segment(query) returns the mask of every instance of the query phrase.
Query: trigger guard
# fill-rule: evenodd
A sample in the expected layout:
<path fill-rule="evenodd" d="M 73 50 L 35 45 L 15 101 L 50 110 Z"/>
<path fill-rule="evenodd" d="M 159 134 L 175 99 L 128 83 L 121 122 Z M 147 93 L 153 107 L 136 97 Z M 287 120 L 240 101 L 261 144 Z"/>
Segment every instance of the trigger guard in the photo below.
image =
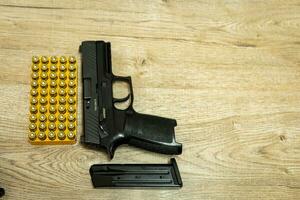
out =
<path fill-rule="evenodd" d="M 131 95 L 132 94 L 128 94 L 126 97 L 122 98 L 113 98 L 113 103 L 118 103 L 127 102 L 125 101 L 129 100 L 129 99 Z"/>

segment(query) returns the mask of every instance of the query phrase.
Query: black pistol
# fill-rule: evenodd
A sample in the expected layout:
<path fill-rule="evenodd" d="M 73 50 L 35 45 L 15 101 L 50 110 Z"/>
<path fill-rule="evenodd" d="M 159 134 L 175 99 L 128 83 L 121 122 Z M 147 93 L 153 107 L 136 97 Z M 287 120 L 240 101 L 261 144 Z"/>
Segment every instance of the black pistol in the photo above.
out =
<path fill-rule="evenodd" d="M 167 154 L 181 154 L 182 150 L 182 144 L 176 142 L 174 128 L 177 124 L 175 119 L 166 118 L 138 113 L 133 108 L 133 93 L 131 77 L 123 77 L 114 75 L 112 72 L 110 43 L 102 41 L 83 41 L 80 47 L 82 59 L 83 97 L 83 127 L 84 133 L 80 139 L 84 144 L 96 147 L 105 147 L 111 159 L 113 158 L 116 147 L 122 144 L 128 144 L 152 151 Z M 117 82 L 126 82 L 129 86 L 129 94 L 123 98 L 113 98 L 113 84 Z M 129 106 L 125 109 L 118 109 L 116 106 L 117 103 L 125 102 L 129 100 Z"/>

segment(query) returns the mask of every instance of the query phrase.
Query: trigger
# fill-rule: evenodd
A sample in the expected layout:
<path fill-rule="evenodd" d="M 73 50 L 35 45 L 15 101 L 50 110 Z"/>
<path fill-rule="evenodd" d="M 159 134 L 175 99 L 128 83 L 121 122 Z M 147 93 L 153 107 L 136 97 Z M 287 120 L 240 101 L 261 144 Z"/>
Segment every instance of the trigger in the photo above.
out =
<path fill-rule="evenodd" d="M 129 93 L 126 97 L 122 98 L 113 98 L 113 103 L 120 103 L 125 102 L 130 98 L 130 94 Z"/>

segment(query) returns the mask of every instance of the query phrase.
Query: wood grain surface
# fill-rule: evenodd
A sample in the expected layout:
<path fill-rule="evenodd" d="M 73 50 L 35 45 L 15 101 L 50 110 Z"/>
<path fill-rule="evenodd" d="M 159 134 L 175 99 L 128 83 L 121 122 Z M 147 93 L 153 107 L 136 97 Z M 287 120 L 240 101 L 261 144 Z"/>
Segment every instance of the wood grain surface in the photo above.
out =
<path fill-rule="evenodd" d="M 0 187 L 5 187 L 6 193 L 3 199 L 21 200 L 44 199 L 114 199 L 118 200 L 135 199 L 154 200 L 159 199 L 300 199 L 300 0 L 291 1 L 235 0 L 230 1 L 162 0 L 113 0 L 109 1 L 53 0 L 29 1 L 19 0 L 0 0 L 0 158 Z M 158 189 L 93 189 L 88 171 L 90 166 L 97 163 L 167 163 L 170 157 L 123 145 L 117 149 L 114 160 L 109 161 L 105 152 L 88 149 L 79 144 L 66 146 L 32 146 L 27 142 L 28 112 L 30 81 L 30 64 L 32 55 L 74 55 L 80 58 L 78 48 L 82 40 L 104 40 L 112 42 L 113 73 L 120 75 L 132 75 L 135 98 L 134 107 L 139 112 L 158 115 L 177 119 L 176 136 L 177 141 L 183 143 L 183 154 L 176 157 L 184 184 L 183 188 L 178 190 Z M 82 133 L 82 110 L 79 106 L 79 133 Z"/>

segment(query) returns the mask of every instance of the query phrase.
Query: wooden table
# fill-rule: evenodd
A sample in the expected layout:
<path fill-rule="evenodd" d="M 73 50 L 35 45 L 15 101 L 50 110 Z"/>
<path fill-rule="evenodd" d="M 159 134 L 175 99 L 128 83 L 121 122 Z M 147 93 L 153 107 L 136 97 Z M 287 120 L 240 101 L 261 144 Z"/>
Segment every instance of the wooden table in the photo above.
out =
<path fill-rule="evenodd" d="M 25 1 L 19 0 L 10 1 L 0 0 L 0 57 L 1 63 L 0 86 L 0 186 L 5 188 L 6 194 L 3 199 L 121 199 L 146 199 L 300 199 L 300 1 L 187 1 L 157 0 L 151 1 L 129 0 L 100 1 L 62 0 Z M 139 112 L 169 117 L 177 119 L 176 137 L 178 142 L 183 143 L 183 154 L 176 157 L 184 184 L 183 188 L 178 190 L 158 189 L 93 189 L 88 171 L 90 166 L 97 163 L 167 163 L 170 156 L 153 153 L 125 145 L 118 148 L 114 159 L 109 161 L 105 151 L 96 151 L 83 147 L 79 142 L 75 145 L 63 146 L 32 146 L 27 142 L 31 55 L 74 55 L 80 58 L 78 47 L 83 40 L 104 40 L 112 42 L 113 73 L 124 76 L 132 75 L 135 98 L 134 107 Z M 82 133 L 82 110 L 80 105 L 79 110 L 79 134 Z M 81 95 L 81 83 L 78 94 Z"/>

